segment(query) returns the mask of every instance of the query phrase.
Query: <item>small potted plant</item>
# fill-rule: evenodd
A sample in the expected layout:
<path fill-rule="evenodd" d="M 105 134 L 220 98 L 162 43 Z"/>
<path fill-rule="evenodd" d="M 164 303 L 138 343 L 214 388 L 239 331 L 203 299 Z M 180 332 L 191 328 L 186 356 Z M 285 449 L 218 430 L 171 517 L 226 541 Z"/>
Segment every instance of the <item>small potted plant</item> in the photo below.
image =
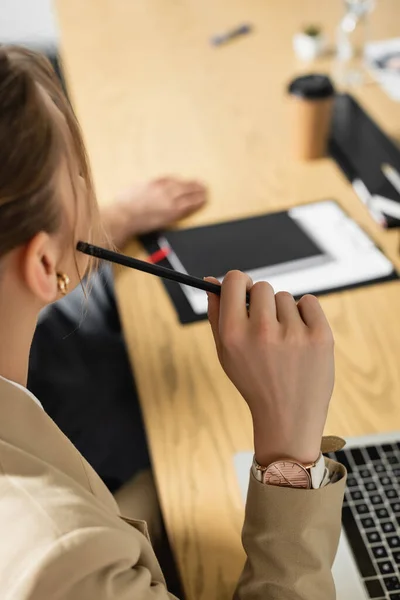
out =
<path fill-rule="evenodd" d="M 293 39 L 293 47 L 296 54 L 301 60 L 313 60 L 320 56 L 325 51 L 325 40 L 321 28 L 315 25 L 309 25 L 300 32 L 296 34 Z"/>

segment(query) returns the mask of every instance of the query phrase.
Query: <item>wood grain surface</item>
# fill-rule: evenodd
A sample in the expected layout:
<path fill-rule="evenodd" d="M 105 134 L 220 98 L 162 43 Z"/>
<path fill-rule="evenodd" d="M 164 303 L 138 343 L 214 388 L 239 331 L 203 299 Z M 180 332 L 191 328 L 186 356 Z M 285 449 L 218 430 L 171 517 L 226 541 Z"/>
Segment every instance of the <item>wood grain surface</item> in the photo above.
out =
<path fill-rule="evenodd" d="M 132 180 L 173 173 L 204 179 L 210 186 L 209 206 L 182 225 L 208 223 L 289 207 L 307 201 L 335 197 L 399 265 L 397 232 L 381 232 L 334 163 L 328 159 L 309 164 L 296 164 L 289 158 L 286 85 L 294 75 L 311 69 L 330 73 L 335 66 L 329 57 L 306 67 L 294 58 L 290 38 L 304 23 L 322 23 L 332 43 L 335 29 L 343 9 L 341 0 L 145 0 L 58 0 L 58 11 L 62 33 L 62 47 L 70 93 L 85 135 L 101 202 L 111 201 L 117 191 Z M 218 365 L 207 322 L 181 327 L 160 281 L 144 274 L 123 270 L 117 272 L 117 295 L 132 366 L 139 390 L 162 507 L 188 600 L 225 600 L 231 598 L 244 558 L 240 542 L 243 509 L 232 463 L 234 452 L 252 448 L 251 425 L 247 408 Z M 400 429 L 400 286 L 397 282 L 324 297 L 322 303 L 334 331 L 336 342 L 337 380 L 326 431 L 346 436 Z M 391 101 L 369 77 L 364 85 L 352 91 L 391 137 L 400 139 L 400 105 Z M 380 0 L 371 22 L 372 38 L 397 36 L 400 8 L 398 0 Z M 216 49 L 208 43 L 211 36 L 243 22 L 254 24 L 253 34 Z M 141 258 L 143 251 L 134 241 L 128 251 Z"/>

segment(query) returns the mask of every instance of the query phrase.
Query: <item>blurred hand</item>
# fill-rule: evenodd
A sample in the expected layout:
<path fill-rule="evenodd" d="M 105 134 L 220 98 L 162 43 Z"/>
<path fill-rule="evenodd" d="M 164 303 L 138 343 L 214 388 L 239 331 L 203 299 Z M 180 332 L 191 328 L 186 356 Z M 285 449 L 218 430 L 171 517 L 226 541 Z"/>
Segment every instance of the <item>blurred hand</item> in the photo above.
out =
<path fill-rule="evenodd" d="M 272 287 L 266 282 L 253 284 L 249 277 L 237 271 L 231 271 L 224 279 L 220 298 L 213 294 L 209 294 L 209 318 L 221 364 L 226 373 L 248 404 L 253 418 L 255 451 L 257 461 L 264 467 L 281 458 L 291 458 L 304 464 L 314 462 L 319 456 L 320 446 L 334 383 L 334 343 L 330 327 L 317 299 L 312 296 L 304 296 L 297 304 L 289 293 L 281 292 L 275 295 Z M 246 308 L 246 291 L 250 292 L 249 314 Z M 215 283 L 219 282 L 212 278 L 206 278 Z"/>
<path fill-rule="evenodd" d="M 113 204 L 105 208 L 102 215 L 104 225 L 115 244 L 120 247 L 124 245 L 130 237 L 137 235 L 164 228 L 176 221 L 188 216 L 199 209 L 205 204 L 207 197 L 207 191 L 204 185 L 196 181 L 187 181 L 172 177 L 164 177 L 142 184 L 135 185 L 118 196 Z"/>

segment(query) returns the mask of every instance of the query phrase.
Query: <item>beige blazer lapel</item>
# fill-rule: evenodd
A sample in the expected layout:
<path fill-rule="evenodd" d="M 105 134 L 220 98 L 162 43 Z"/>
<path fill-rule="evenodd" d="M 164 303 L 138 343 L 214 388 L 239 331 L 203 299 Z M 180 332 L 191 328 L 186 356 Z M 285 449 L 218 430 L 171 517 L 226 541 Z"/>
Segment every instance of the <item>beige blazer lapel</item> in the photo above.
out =
<path fill-rule="evenodd" d="M 101 480 L 72 444 L 44 411 L 41 407 L 36 404 L 23 389 L 18 388 L 6 380 L 0 378 L 0 442 L 8 443 L 49 464 L 63 472 L 105 504 L 115 512 L 117 508 L 115 500 Z"/>

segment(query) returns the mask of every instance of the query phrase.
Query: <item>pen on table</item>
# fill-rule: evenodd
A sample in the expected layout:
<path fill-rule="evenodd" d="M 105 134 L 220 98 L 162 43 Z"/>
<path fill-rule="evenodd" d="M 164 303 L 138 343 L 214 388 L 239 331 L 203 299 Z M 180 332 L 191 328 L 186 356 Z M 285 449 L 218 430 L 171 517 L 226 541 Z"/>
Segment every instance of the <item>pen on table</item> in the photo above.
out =
<path fill-rule="evenodd" d="M 378 210 L 393 218 L 400 220 L 400 202 L 395 201 L 395 200 L 378 195 L 374 195 L 372 198 L 372 206 Z M 382 163 L 381 168 L 382 172 L 398 194 L 400 195 L 400 175 L 396 169 L 387 163 Z"/>
<path fill-rule="evenodd" d="M 385 176 L 392 185 L 396 191 L 400 194 L 400 175 L 398 171 L 392 166 L 387 163 L 383 163 L 381 166 L 382 172 L 383 172 Z"/>
<path fill-rule="evenodd" d="M 388 224 L 384 216 L 380 211 L 378 207 L 374 207 L 373 198 L 363 181 L 359 177 L 352 180 L 352 185 L 354 190 L 360 199 L 366 206 L 370 212 L 371 215 L 378 224 L 384 227 Z"/>
<path fill-rule="evenodd" d="M 77 250 L 87 255 L 141 271 L 185 285 L 199 289 L 206 292 L 210 292 L 220 296 L 221 293 L 221 286 L 184 273 L 179 272 L 153 263 L 136 259 L 126 255 L 91 244 L 79 241 L 77 244 Z M 250 303 L 250 296 L 248 292 L 246 295 L 246 303 Z"/>
<path fill-rule="evenodd" d="M 372 206 L 385 214 L 390 217 L 400 220 L 400 203 L 387 198 L 383 197 L 379 195 L 374 195 L 372 198 Z"/>
<path fill-rule="evenodd" d="M 252 26 L 248 24 L 243 24 L 226 32 L 222 34 L 214 35 L 211 39 L 211 43 L 215 46 L 219 46 L 228 42 L 240 36 L 245 35 L 251 32 Z"/>

